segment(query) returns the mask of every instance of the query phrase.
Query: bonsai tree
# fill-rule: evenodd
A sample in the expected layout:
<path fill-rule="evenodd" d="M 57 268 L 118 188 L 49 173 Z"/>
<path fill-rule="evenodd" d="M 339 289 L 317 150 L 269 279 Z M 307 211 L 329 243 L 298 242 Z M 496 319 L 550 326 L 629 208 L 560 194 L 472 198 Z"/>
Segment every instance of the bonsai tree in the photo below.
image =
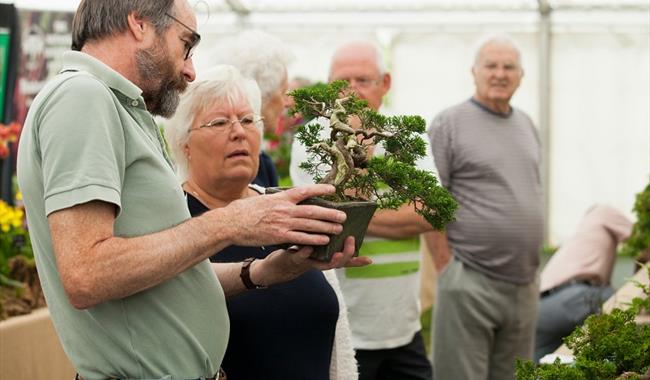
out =
<path fill-rule="evenodd" d="M 573 351 L 575 359 L 573 364 L 562 364 L 559 358 L 552 364 L 544 364 L 537 367 L 533 361 L 516 360 L 516 379 L 521 380 L 551 380 L 558 379 L 581 380 L 601 379 L 605 380 L 634 379 L 650 379 L 650 325 L 635 323 L 635 316 L 641 312 L 650 310 L 650 286 L 639 283 L 635 284 L 642 290 L 642 296 L 634 298 L 626 308 L 614 308 L 610 314 L 597 314 L 589 316 L 585 321 L 583 326 L 579 326 L 564 340 L 568 347 Z M 650 278 L 650 266 L 645 266 L 646 273 Z"/>
<path fill-rule="evenodd" d="M 314 120 L 298 129 L 296 138 L 307 147 L 308 160 L 299 165 L 319 183 L 333 184 L 336 188 L 335 201 L 363 200 L 376 202 L 379 208 L 395 209 L 408 202 L 436 229 L 440 230 L 453 220 L 457 204 L 448 191 L 439 185 L 437 179 L 431 173 L 415 168 L 415 161 L 425 155 L 427 147 L 420 135 L 425 131 L 425 122 L 420 116 L 384 116 L 369 108 L 366 101 L 347 91 L 347 81 L 336 81 L 330 84 L 320 84 L 292 91 L 289 95 L 293 97 L 295 104 L 290 112 L 302 114 L 305 119 Z M 380 143 L 386 151 L 382 156 L 372 156 L 372 152 Z M 326 127 L 323 118 L 329 120 L 329 133 Z"/>
<path fill-rule="evenodd" d="M 650 184 L 648 184 L 644 190 L 637 194 L 633 210 L 637 216 L 637 221 L 634 225 L 630 238 L 627 239 L 621 249 L 620 254 L 636 258 L 642 261 L 647 261 L 650 254 Z"/>

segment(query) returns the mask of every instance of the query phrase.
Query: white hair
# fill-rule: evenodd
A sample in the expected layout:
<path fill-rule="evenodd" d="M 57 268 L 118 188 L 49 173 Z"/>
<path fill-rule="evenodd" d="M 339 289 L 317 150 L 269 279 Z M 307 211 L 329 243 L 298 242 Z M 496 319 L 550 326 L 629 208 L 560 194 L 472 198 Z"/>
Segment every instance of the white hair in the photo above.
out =
<path fill-rule="evenodd" d="M 388 72 L 387 66 L 381 49 L 379 45 L 373 42 L 365 42 L 373 49 L 375 56 L 375 60 L 377 68 L 380 74 L 381 75 L 382 75 Z"/>
<path fill-rule="evenodd" d="M 347 42 L 339 46 L 335 51 L 332 57 L 330 64 L 330 78 L 331 76 L 331 72 L 332 64 L 337 57 L 340 52 L 346 50 L 352 49 L 357 50 L 360 48 L 365 48 L 371 50 L 373 54 L 374 62 L 379 73 L 381 75 L 388 73 L 387 66 L 379 45 L 371 41 L 361 40 Z"/>
<path fill-rule="evenodd" d="M 288 65 L 293 61 L 295 57 L 286 44 L 276 37 L 261 31 L 245 31 L 224 41 L 220 46 L 212 61 L 212 62 L 232 65 L 238 68 L 242 74 L 255 80 L 260 88 L 263 100 L 273 95 L 281 86 L 286 77 Z"/>
<path fill-rule="evenodd" d="M 187 90 L 181 97 L 179 105 L 174 116 L 165 123 L 165 134 L 171 154 L 176 166 L 177 175 L 182 183 L 188 178 L 188 163 L 184 148 L 189 138 L 189 129 L 194 123 L 197 115 L 202 115 L 217 103 L 235 104 L 245 98 L 257 118 L 261 115 L 261 98 L 259 88 L 254 80 L 243 77 L 235 67 L 227 65 L 218 65 L 205 72 L 201 79 L 190 84 Z M 257 125 L 261 135 L 263 126 L 261 121 Z"/>
<path fill-rule="evenodd" d="M 516 42 L 512 38 L 507 35 L 503 34 L 491 34 L 483 36 L 476 42 L 475 47 L 475 57 L 473 67 L 477 65 L 480 59 L 482 51 L 485 46 L 495 44 L 493 45 L 506 46 L 511 48 L 515 51 L 520 67 L 522 66 L 521 59 L 521 55 L 520 50 Z"/>

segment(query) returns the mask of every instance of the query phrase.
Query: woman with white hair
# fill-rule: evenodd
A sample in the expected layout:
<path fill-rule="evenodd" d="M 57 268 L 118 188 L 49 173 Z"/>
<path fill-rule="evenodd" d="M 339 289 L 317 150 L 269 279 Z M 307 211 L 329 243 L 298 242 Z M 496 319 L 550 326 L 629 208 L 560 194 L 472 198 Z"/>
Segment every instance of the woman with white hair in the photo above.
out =
<path fill-rule="evenodd" d="M 218 274 L 243 268 L 240 275 L 247 289 L 256 289 L 227 299 L 231 326 L 229 341 L 222 366 L 230 379 L 356 379 L 356 372 L 346 377 L 331 376 L 340 366 L 334 348 L 335 334 L 339 312 L 337 295 L 320 270 L 332 268 L 334 264 L 311 263 L 296 266 L 286 265 L 284 269 L 291 280 L 266 288 L 263 276 L 253 277 L 255 266 L 287 260 L 293 255 L 305 255 L 305 249 L 293 253 L 269 247 L 230 246 L 210 257 Z M 211 209 L 222 207 L 241 198 L 260 196 L 264 189 L 250 184 L 257 171 L 261 134 L 261 104 L 259 90 L 254 81 L 242 77 L 233 66 L 218 66 L 208 73 L 204 79 L 190 85 L 187 92 L 183 95 L 175 116 L 167 124 L 166 133 L 170 148 L 186 193 L 190 212 L 195 216 Z M 368 258 L 356 258 L 349 262 L 354 266 L 369 264 Z M 242 263 L 240 267 L 224 263 Z"/>
<path fill-rule="evenodd" d="M 261 115 L 262 113 L 265 133 L 276 133 L 279 121 L 287 105 L 285 95 L 289 87 L 287 68 L 294 58 L 293 54 L 282 41 L 275 37 L 260 31 L 245 31 L 232 38 L 223 40 L 216 50 L 218 51 L 211 62 L 235 66 L 242 74 L 255 80 L 260 88 L 262 100 Z M 261 152 L 259 171 L 254 181 L 258 185 L 266 187 L 273 187 L 278 186 L 278 176 L 272 159 L 264 152 L 264 147 Z"/>

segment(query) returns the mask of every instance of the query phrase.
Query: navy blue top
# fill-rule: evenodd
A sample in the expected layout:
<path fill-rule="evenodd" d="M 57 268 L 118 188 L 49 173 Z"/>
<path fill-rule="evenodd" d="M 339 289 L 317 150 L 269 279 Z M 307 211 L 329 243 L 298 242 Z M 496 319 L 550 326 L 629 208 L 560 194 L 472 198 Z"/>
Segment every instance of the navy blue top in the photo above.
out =
<path fill-rule="evenodd" d="M 325 380 L 329 379 L 329 368 L 336 324 L 338 319 L 339 307 L 336 295 L 320 270 L 310 270 L 294 280 L 264 289 L 248 291 L 226 299 L 231 325 L 229 341 L 222 365 L 229 379 L 240 380 L 266 379 L 271 380 Z M 230 246 L 210 257 L 211 262 L 240 262 L 249 257 L 264 258 L 276 248 L 270 247 L 252 247 Z M 191 216 L 198 216 L 209 209 L 190 194 L 186 196 Z"/>
<path fill-rule="evenodd" d="M 258 172 L 256 177 L 252 183 L 256 184 L 263 187 L 278 187 L 278 174 L 272 159 L 268 154 L 261 150 L 259 157 L 259 163 Z"/>

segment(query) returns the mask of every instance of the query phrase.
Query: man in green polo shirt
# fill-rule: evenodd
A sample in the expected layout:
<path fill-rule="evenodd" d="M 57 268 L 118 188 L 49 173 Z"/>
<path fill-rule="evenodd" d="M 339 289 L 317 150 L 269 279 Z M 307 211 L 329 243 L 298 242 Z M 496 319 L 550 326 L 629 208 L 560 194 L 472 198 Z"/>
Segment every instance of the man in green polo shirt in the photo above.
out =
<path fill-rule="evenodd" d="M 259 260 L 250 265 L 232 264 L 218 280 L 206 258 L 228 245 L 263 245 L 290 242 L 307 246 L 327 243 L 327 234 L 340 233 L 344 213 L 296 204 L 307 197 L 334 192 L 328 185 L 297 188 L 278 195 L 248 198 L 191 219 L 161 136 L 151 114 L 169 116 L 174 113 L 180 94 L 195 77 L 191 55 L 200 38 L 196 31 L 196 19 L 186 0 L 82 0 L 74 19 L 72 51 L 65 54 L 63 71 L 41 91 L 30 108 L 19 150 L 18 175 L 25 202 L 38 269 L 52 318 L 66 352 L 83 379 L 206 379 L 216 376 L 227 344 L 229 325 L 224 295 L 244 291 L 252 284 L 270 285 L 291 278 L 309 269 L 364 265 L 368 259 L 351 257 L 355 248 L 352 238 L 330 263 L 316 263 L 308 259 L 309 247 L 296 252 L 278 251 L 271 260 Z"/>

